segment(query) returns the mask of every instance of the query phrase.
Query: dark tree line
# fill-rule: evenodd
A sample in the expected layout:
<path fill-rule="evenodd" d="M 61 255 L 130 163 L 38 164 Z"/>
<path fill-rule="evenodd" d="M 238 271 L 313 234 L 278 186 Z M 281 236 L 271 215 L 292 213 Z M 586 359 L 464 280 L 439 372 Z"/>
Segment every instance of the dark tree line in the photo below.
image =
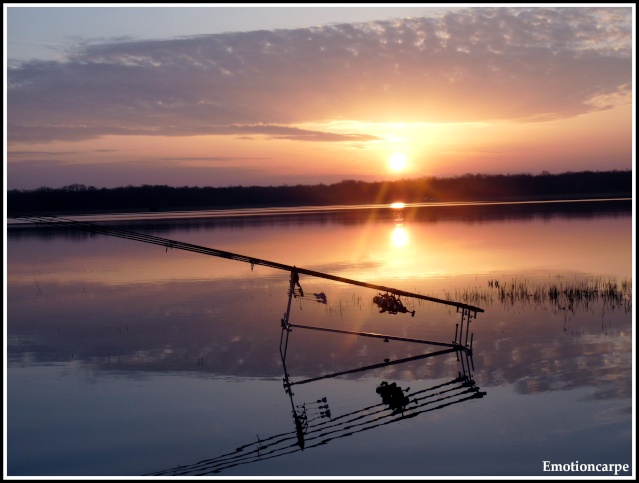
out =
<path fill-rule="evenodd" d="M 444 178 L 426 177 L 394 181 L 370 182 L 347 180 L 332 184 L 281 186 L 173 187 L 165 185 L 151 185 L 104 188 L 75 184 L 56 189 L 44 187 L 33 190 L 8 190 L 7 195 L 8 212 L 38 212 L 43 213 L 117 211 L 156 211 L 182 209 L 222 209 L 246 207 L 390 203 L 397 201 L 409 202 L 482 201 L 632 197 L 632 170 L 596 172 L 589 171 L 558 174 L 543 173 L 538 175 L 524 174 L 493 175 L 473 174 Z"/>

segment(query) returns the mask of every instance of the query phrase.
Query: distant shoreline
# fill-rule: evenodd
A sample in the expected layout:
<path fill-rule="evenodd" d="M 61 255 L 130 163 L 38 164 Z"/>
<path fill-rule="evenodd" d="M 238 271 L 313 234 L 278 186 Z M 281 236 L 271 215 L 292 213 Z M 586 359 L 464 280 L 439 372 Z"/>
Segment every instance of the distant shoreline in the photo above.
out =
<path fill-rule="evenodd" d="M 468 175 L 451 178 L 427 178 L 382 182 L 367 182 L 348 180 L 329 185 L 263 186 L 238 186 L 221 188 L 203 187 L 172 187 L 161 185 L 130 186 L 118 188 L 99 188 L 76 185 L 55 189 L 45 187 L 30 191 L 12 190 L 7 192 L 7 213 L 30 212 L 49 215 L 93 215 L 111 213 L 165 213 L 177 211 L 193 212 L 221 210 L 376 205 L 384 205 L 399 202 L 408 204 L 425 203 L 442 206 L 452 203 L 506 203 L 606 199 L 632 199 L 632 171 L 589 172 L 530 175 Z"/>

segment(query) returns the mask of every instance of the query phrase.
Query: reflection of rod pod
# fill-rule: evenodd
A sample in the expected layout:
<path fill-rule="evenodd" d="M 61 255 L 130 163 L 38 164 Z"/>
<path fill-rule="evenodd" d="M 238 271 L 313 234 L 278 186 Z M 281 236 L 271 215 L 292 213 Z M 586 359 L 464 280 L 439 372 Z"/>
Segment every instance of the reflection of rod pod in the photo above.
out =
<path fill-rule="evenodd" d="M 293 415 L 298 443 L 301 449 L 303 450 L 305 445 L 304 437 L 305 429 L 303 424 L 299 415 L 294 411 Z"/>
<path fill-rule="evenodd" d="M 487 394 L 475 386 L 470 374 L 466 374 L 466 368 L 462 364 L 462 371 L 455 379 L 411 393 L 410 408 L 406 408 L 406 414 L 392 414 L 380 403 L 337 416 L 331 420 L 322 422 L 305 431 L 301 419 L 295 431 L 279 434 L 266 438 L 259 438 L 257 443 L 252 442 L 246 445 L 238 447 L 235 451 L 228 453 L 190 465 L 173 468 L 144 476 L 179 475 L 203 475 L 217 473 L 227 468 L 287 455 L 305 449 L 300 446 L 300 441 L 306 449 L 324 445 L 330 441 L 366 431 L 395 422 L 404 421 L 420 414 L 437 410 L 456 404 L 483 397 Z M 299 440 L 300 434 L 305 439 Z M 297 431 L 302 428 L 302 433 Z M 291 442 L 297 439 L 296 443 Z"/>
<path fill-rule="evenodd" d="M 323 445 L 334 439 L 341 438 L 395 422 L 409 419 L 423 413 L 437 410 L 448 406 L 483 397 L 487 393 L 481 391 L 475 385 L 470 369 L 472 362 L 472 355 L 469 350 L 457 344 L 452 348 L 347 371 L 291 383 L 285 362 L 285 357 L 291 325 L 283 323 L 280 347 L 284 372 L 284 386 L 292 405 L 295 431 L 278 434 L 265 439 L 258 439 L 258 446 L 253 443 L 238 447 L 234 452 L 224 454 L 215 458 L 204 460 L 192 465 L 178 467 L 144 476 L 179 475 L 203 475 L 217 473 L 227 468 L 282 456 L 298 451 Z M 329 420 L 311 425 L 306 414 L 306 403 L 302 404 L 303 410 L 297 413 L 293 400 L 292 385 L 308 383 L 317 380 L 395 364 L 447 354 L 455 351 L 461 364 L 461 370 L 457 377 L 447 382 L 409 393 L 406 388 L 406 395 L 411 397 L 403 412 L 392 413 L 381 403 L 332 417 L 327 409 Z M 322 398 L 311 404 L 327 403 L 326 398 Z"/>
<path fill-rule="evenodd" d="M 424 344 L 439 346 L 448 347 L 454 350 L 459 350 L 468 351 L 469 349 L 456 342 L 450 343 L 403 337 L 375 333 L 354 331 L 338 329 L 317 327 L 294 324 L 289 323 L 286 327 L 293 328 L 291 327 L 306 329 L 329 332 L 355 335 L 364 337 L 379 338 L 383 339 L 387 342 L 391 340 Z"/>

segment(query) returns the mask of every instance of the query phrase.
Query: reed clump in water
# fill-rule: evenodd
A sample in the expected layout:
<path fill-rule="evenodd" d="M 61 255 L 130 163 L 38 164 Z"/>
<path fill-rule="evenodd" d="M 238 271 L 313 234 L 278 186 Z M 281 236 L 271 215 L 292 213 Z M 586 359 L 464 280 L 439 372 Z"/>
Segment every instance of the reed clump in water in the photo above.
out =
<path fill-rule="evenodd" d="M 574 312 L 578 309 L 587 310 L 594 304 L 602 303 L 610 309 L 623 309 L 626 313 L 632 311 L 632 283 L 628 280 L 624 280 L 619 283 L 615 279 L 598 278 L 586 279 L 541 281 L 525 279 L 513 279 L 507 282 L 492 279 L 488 281 L 488 289 L 472 288 L 461 291 L 456 291 L 455 296 L 466 303 L 490 305 L 496 302 L 509 306 L 522 305 L 541 305 L 550 304 L 562 310 L 568 310 Z"/>

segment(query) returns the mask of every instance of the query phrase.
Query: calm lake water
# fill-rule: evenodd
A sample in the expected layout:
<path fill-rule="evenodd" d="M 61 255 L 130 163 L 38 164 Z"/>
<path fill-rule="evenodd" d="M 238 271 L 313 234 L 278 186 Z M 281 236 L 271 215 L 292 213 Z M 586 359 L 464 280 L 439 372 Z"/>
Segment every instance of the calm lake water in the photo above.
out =
<path fill-rule="evenodd" d="M 633 221 L 630 201 L 476 206 L 261 210 L 194 216 L 187 214 L 101 217 L 111 226 L 318 271 L 482 308 L 470 322 L 472 354 L 448 350 L 462 317 L 452 305 L 402 297 L 409 313 L 385 314 L 372 302 L 377 290 L 304 275 L 290 309 L 291 332 L 283 332 L 280 324 L 288 305 L 289 274 L 282 270 L 87 232 L 48 227 L 10 227 L 7 234 L 6 437 L 7 476 L 138 476 L 142 475 L 293 476 L 613 476 L 615 472 L 544 472 L 544 464 L 629 465 L 619 475 L 634 476 L 633 399 Z M 382 398 L 381 383 L 399 385 L 403 411 Z M 389 335 L 387 341 L 363 333 Z"/>

